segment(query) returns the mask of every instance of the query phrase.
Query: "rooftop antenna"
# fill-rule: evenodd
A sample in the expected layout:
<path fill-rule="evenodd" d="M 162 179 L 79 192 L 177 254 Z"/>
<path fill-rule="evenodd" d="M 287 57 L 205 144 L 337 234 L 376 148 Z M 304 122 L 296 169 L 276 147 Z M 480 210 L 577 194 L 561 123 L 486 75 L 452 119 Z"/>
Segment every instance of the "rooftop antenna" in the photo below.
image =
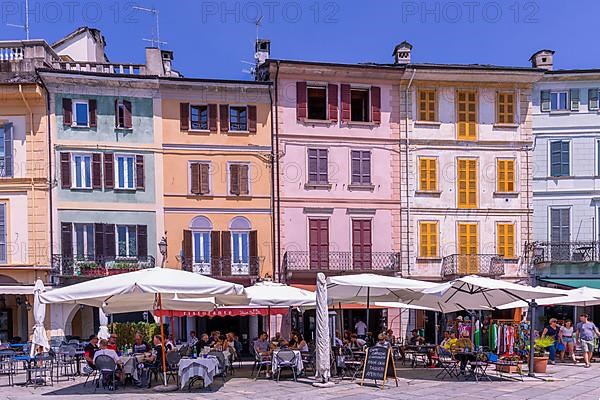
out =
<path fill-rule="evenodd" d="M 153 15 L 155 19 L 155 29 L 152 33 L 152 38 L 148 39 L 144 38 L 143 40 L 151 42 L 151 46 L 160 48 L 161 44 L 168 44 L 160 40 L 159 21 L 159 10 L 155 8 L 148 8 L 135 6 L 131 8 L 141 11 L 149 13 Z"/>
<path fill-rule="evenodd" d="M 256 32 L 256 40 L 260 39 L 259 38 L 259 29 L 261 25 L 261 22 L 263 18 L 262 14 L 260 17 L 259 16 L 255 22 Z"/>
<path fill-rule="evenodd" d="M 24 29 L 26 34 L 26 40 L 30 40 L 29 21 L 29 11 L 28 0 L 24 0 L 25 6 L 25 25 L 7 23 L 6 25 L 9 26 Z"/>

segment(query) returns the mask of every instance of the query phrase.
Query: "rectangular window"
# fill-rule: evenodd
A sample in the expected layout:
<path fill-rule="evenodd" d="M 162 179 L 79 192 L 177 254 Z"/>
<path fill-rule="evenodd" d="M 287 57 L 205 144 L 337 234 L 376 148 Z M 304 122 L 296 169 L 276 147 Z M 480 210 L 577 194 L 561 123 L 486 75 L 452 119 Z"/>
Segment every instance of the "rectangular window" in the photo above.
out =
<path fill-rule="evenodd" d="M 115 177 L 116 184 L 115 188 L 118 189 L 132 189 L 132 190 L 136 188 L 134 179 L 136 170 L 135 161 L 135 156 L 131 155 L 115 155 L 116 164 Z"/>
<path fill-rule="evenodd" d="M 515 175 L 514 160 L 510 159 L 497 159 L 497 192 L 506 193 L 515 192 Z"/>
<path fill-rule="evenodd" d="M 0 264 L 4 264 L 8 263 L 7 252 L 7 203 L 0 203 Z"/>
<path fill-rule="evenodd" d="M 351 153 L 351 183 L 354 185 L 371 185 L 371 155 L 370 151 L 356 151 L 352 150 Z"/>
<path fill-rule="evenodd" d="M 249 182 L 250 178 L 249 173 L 249 164 L 237 164 L 233 163 L 229 165 L 229 193 L 232 195 L 249 195 Z"/>
<path fill-rule="evenodd" d="M 73 188 L 80 189 L 92 189 L 91 174 L 91 155 L 87 154 L 72 154 L 73 166 Z"/>
<path fill-rule="evenodd" d="M 458 208 L 477 208 L 477 160 L 473 159 L 458 159 L 457 173 L 458 195 Z"/>
<path fill-rule="evenodd" d="M 562 261 L 571 260 L 572 256 L 571 254 L 570 231 L 570 208 L 550 208 L 550 240 L 551 244 L 550 249 L 550 259 L 554 261 Z"/>
<path fill-rule="evenodd" d="M 419 121 L 433 122 L 437 121 L 436 110 L 436 105 L 437 101 L 436 96 L 436 91 L 432 90 L 420 89 L 418 92 L 418 111 Z"/>
<path fill-rule="evenodd" d="M 325 149 L 308 149 L 308 183 L 313 184 L 328 184 L 328 151 Z"/>
<path fill-rule="evenodd" d="M 116 100 L 116 127 L 122 129 L 132 129 L 132 103 L 127 100 Z"/>
<path fill-rule="evenodd" d="M 307 97 L 308 119 L 317 120 L 327 120 L 327 94 L 326 87 L 316 86 L 308 86 L 307 89 Z"/>
<path fill-rule="evenodd" d="M 351 121 L 360 122 L 370 122 L 370 89 L 351 89 Z"/>
<path fill-rule="evenodd" d="M 243 106 L 231 106 L 229 116 L 230 116 L 229 127 L 229 131 L 248 131 L 247 107 Z"/>
<path fill-rule="evenodd" d="M 329 266 L 329 237 L 328 233 L 329 231 L 328 226 L 329 222 L 328 219 L 309 219 L 309 261 L 311 269 L 323 270 L 327 270 Z"/>
<path fill-rule="evenodd" d="M 570 141 L 550 141 L 550 176 L 555 177 L 566 176 L 570 175 Z"/>
<path fill-rule="evenodd" d="M 249 232 L 243 232 L 231 232 L 232 248 L 232 266 L 249 266 Z"/>
<path fill-rule="evenodd" d="M 437 158 L 432 158 L 421 157 L 419 160 L 419 191 L 437 191 Z"/>
<path fill-rule="evenodd" d="M 515 257 L 515 247 L 514 243 L 515 239 L 515 229 L 514 224 L 506 223 L 497 223 L 497 253 L 498 255 L 508 259 L 511 259 Z"/>
<path fill-rule="evenodd" d="M 478 274 L 478 250 L 479 246 L 478 237 L 478 225 L 475 223 L 458 223 L 458 245 L 459 259 L 458 268 L 460 274 Z"/>
<path fill-rule="evenodd" d="M 568 110 L 568 91 L 558 91 L 550 93 L 550 101 L 551 111 L 561 111 Z"/>
<path fill-rule="evenodd" d="M 419 222 L 419 257 L 424 258 L 433 258 L 438 257 L 438 250 L 439 246 L 438 235 L 438 222 Z"/>
<path fill-rule="evenodd" d="M 208 105 L 191 105 L 190 108 L 190 129 L 195 130 L 209 130 L 208 121 Z"/>
<path fill-rule="evenodd" d="M 88 101 L 78 100 L 73 101 L 73 110 L 72 110 L 74 118 L 73 119 L 73 125 L 80 127 L 89 127 L 89 105 Z"/>
<path fill-rule="evenodd" d="M 133 257 L 137 256 L 137 227 L 134 225 L 116 225 L 117 241 L 117 255 L 121 257 Z"/>
<path fill-rule="evenodd" d="M 0 127 L 0 177 L 13 177 L 13 127 L 12 123 L 6 123 Z"/>
<path fill-rule="evenodd" d="M 190 191 L 192 194 L 205 195 L 210 193 L 210 163 L 206 162 L 201 162 L 197 163 L 190 163 Z"/>
<path fill-rule="evenodd" d="M 74 245 L 73 243 L 74 255 L 77 259 L 89 259 L 89 257 L 93 257 L 95 255 L 94 238 L 94 225 L 90 224 L 74 223 Z"/>
<path fill-rule="evenodd" d="M 211 247 L 210 236 L 210 232 L 201 232 L 193 231 L 193 263 L 201 265 L 210 265 L 211 259 L 211 252 L 210 254 Z"/>
<path fill-rule="evenodd" d="M 515 96 L 513 92 L 498 92 L 497 95 L 496 123 L 501 124 L 515 124 Z"/>
<path fill-rule="evenodd" d="M 456 104 L 457 102 L 457 130 L 459 140 L 476 140 L 477 136 L 477 93 L 474 91 L 458 91 L 456 95 L 457 97 Z"/>

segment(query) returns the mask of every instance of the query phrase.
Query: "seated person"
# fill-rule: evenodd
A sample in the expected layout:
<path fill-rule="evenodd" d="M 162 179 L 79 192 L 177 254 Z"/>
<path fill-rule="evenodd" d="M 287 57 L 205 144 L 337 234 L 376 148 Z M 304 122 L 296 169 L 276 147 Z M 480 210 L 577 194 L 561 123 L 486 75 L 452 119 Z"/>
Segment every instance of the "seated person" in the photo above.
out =
<path fill-rule="evenodd" d="M 270 351 L 270 342 L 268 341 L 268 337 L 267 333 L 263 331 L 264 332 L 261 332 L 258 338 L 254 343 L 254 348 L 256 352 L 260 355 L 264 355 L 269 353 Z"/>
<path fill-rule="evenodd" d="M 364 347 L 366 343 L 363 339 L 358 338 L 357 334 L 351 334 L 350 342 L 349 342 L 347 347 L 348 347 L 353 351 L 358 351 L 363 350 Z"/>
<path fill-rule="evenodd" d="M 396 343 L 396 339 L 393 333 L 393 331 L 392 329 L 388 329 L 385 333 L 387 341 L 391 344 L 389 345 L 395 345 Z"/>
<path fill-rule="evenodd" d="M 460 370 L 463 374 L 469 361 L 475 361 L 475 355 L 468 352 L 474 351 L 474 346 L 472 342 L 469 337 L 469 331 L 465 330 L 461 338 L 457 340 L 457 341 L 453 348 L 455 352 L 455 356 L 460 362 Z"/>
<path fill-rule="evenodd" d="M 213 346 L 215 345 L 213 344 L 219 340 L 220 332 L 221 331 L 215 331 L 211 332 L 211 337 L 210 335 L 208 342 L 207 340 L 208 346 Z"/>
<path fill-rule="evenodd" d="M 108 341 L 104 339 L 99 341 L 99 350 L 95 351 L 93 362 L 95 366 L 98 357 L 102 355 L 107 356 L 113 359 L 118 368 L 115 374 L 116 379 L 119 380 L 121 379 L 120 366 L 121 368 L 119 357 L 116 352 L 108 347 Z M 108 377 L 103 377 L 104 380 Z"/>
<path fill-rule="evenodd" d="M 151 381 L 151 371 L 158 372 L 162 372 L 163 368 L 162 359 L 163 361 L 162 336 L 160 335 L 155 335 L 153 338 L 153 348 L 150 355 L 144 360 L 144 369 L 141 373 L 142 380 L 140 381 L 139 386 L 146 386 L 150 387 Z"/>
<path fill-rule="evenodd" d="M 117 344 L 117 340 L 118 338 L 116 333 L 112 333 L 108 341 L 107 348 L 108 349 L 114 350 L 116 352 L 118 351 Z"/>
<path fill-rule="evenodd" d="M 137 332 L 135 335 L 133 347 L 133 352 L 136 354 L 145 353 L 150 351 L 150 347 L 149 344 L 143 341 L 143 337 L 141 333 Z"/>
<path fill-rule="evenodd" d="M 196 350 L 197 354 L 201 354 L 204 348 L 205 347 L 209 347 L 209 346 L 208 342 L 209 338 L 208 334 L 205 333 L 200 336 L 200 337 L 197 341 L 195 347 L 196 345 Z"/>
<path fill-rule="evenodd" d="M 366 336 L 365 339 L 367 347 L 371 347 L 375 345 L 376 341 L 374 335 L 373 337 L 373 333 L 369 331 Z"/>
<path fill-rule="evenodd" d="M 87 345 L 85 346 L 84 351 L 84 357 L 89 367 L 94 367 L 94 363 L 93 362 L 95 353 L 98 349 L 98 338 L 96 335 L 92 335 L 89 337 L 89 341 Z"/>
<path fill-rule="evenodd" d="M 340 338 L 339 331 L 336 331 L 335 334 L 334 340 L 335 346 L 340 347 L 342 347 L 343 346 L 343 342 Z"/>
<path fill-rule="evenodd" d="M 445 331 L 444 334 L 444 336 L 441 342 L 440 341 L 440 346 L 445 347 L 446 343 L 447 344 L 450 339 L 450 333 L 449 331 Z"/>
<path fill-rule="evenodd" d="M 275 344 L 277 346 L 275 347 L 280 347 L 288 345 L 288 342 L 282 337 L 280 332 L 276 332 L 275 336 L 271 339 L 271 343 Z"/>
<path fill-rule="evenodd" d="M 293 333 L 294 347 L 290 346 L 290 348 L 301 351 L 302 352 L 308 352 L 309 350 L 308 344 L 300 333 L 295 333 L 294 335 Z"/>
<path fill-rule="evenodd" d="M 390 347 L 391 345 L 387 338 L 386 334 L 382 333 L 381 332 L 378 336 L 378 340 L 376 344 L 374 345 L 379 346 L 386 347 Z"/>
<path fill-rule="evenodd" d="M 452 332 L 450 333 L 449 334 L 449 338 L 444 340 L 442 345 L 446 350 L 450 350 L 452 351 L 456 345 L 456 344 L 458 340 L 456 336 L 456 333 Z"/>
<path fill-rule="evenodd" d="M 411 336 L 408 341 L 408 345 L 414 345 L 412 346 L 425 344 L 426 341 L 424 337 L 419 336 L 418 331 L 417 329 L 413 329 L 411 332 Z"/>

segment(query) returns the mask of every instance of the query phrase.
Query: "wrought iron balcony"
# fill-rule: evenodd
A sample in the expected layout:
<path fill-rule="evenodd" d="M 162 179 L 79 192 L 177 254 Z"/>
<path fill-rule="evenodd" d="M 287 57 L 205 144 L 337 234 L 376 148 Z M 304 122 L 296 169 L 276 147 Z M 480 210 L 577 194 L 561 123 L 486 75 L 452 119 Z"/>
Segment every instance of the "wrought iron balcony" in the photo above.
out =
<path fill-rule="evenodd" d="M 234 281 L 250 281 L 258 279 L 260 275 L 260 266 L 263 258 L 256 255 L 245 260 L 233 260 L 229 257 L 212 257 L 206 260 L 195 260 L 191 258 L 186 258 L 182 259 L 182 269 L 219 279 Z"/>
<path fill-rule="evenodd" d="M 481 254 L 469 255 L 454 254 L 442 258 L 442 269 L 441 273 L 443 278 L 447 279 L 451 279 L 462 276 L 474 274 L 487 277 L 497 277 L 503 275 L 505 262 L 504 258 L 495 254 Z"/>
<path fill-rule="evenodd" d="M 286 277 L 290 278 L 295 274 L 305 275 L 314 278 L 316 273 L 321 272 L 328 274 L 337 274 L 352 273 L 371 272 L 388 273 L 392 274 L 400 272 L 400 253 L 396 252 L 365 252 L 361 253 L 345 252 L 321 252 L 299 251 L 288 251 L 284 254 L 283 265 L 283 271 Z"/>
<path fill-rule="evenodd" d="M 68 257 L 57 255 L 52 259 L 52 275 L 56 277 L 63 277 L 68 278 L 72 277 L 93 278 L 107 276 L 149 268 L 155 267 L 155 259 L 151 256 L 141 257 L 137 256 L 133 257 L 108 257 L 92 255 L 76 256 Z"/>
<path fill-rule="evenodd" d="M 564 262 L 600 262 L 600 242 L 594 241 L 578 241 L 574 242 L 533 242 L 533 253 L 532 260 L 534 264 Z"/>

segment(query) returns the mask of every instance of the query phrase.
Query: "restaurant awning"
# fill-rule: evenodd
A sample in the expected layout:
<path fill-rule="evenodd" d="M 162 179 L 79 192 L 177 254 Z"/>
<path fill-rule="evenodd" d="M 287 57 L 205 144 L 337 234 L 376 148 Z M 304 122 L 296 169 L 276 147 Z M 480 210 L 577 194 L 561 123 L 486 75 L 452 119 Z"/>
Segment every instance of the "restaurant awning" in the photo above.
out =
<path fill-rule="evenodd" d="M 173 311 L 165 310 L 162 312 L 159 310 L 155 310 L 154 313 L 156 316 L 175 317 L 217 317 L 250 316 L 284 315 L 288 313 L 288 307 L 220 307 L 212 311 Z"/>
<path fill-rule="evenodd" d="M 544 279 L 540 279 L 544 282 L 550 283 L 558 285 L 565 286 L 573 288 L 587 287 L 596 289 L 600 289 L 600 279 L 596 278 L 572 279 L 550 279 L 546 278 Z"/>
<path fill-rule="evenodd" d="M 34 285 L 0 285 L 0 295 L 30 295 L 34 293 Z M 47 290 L 51 288 L 46 288 Z"/>

